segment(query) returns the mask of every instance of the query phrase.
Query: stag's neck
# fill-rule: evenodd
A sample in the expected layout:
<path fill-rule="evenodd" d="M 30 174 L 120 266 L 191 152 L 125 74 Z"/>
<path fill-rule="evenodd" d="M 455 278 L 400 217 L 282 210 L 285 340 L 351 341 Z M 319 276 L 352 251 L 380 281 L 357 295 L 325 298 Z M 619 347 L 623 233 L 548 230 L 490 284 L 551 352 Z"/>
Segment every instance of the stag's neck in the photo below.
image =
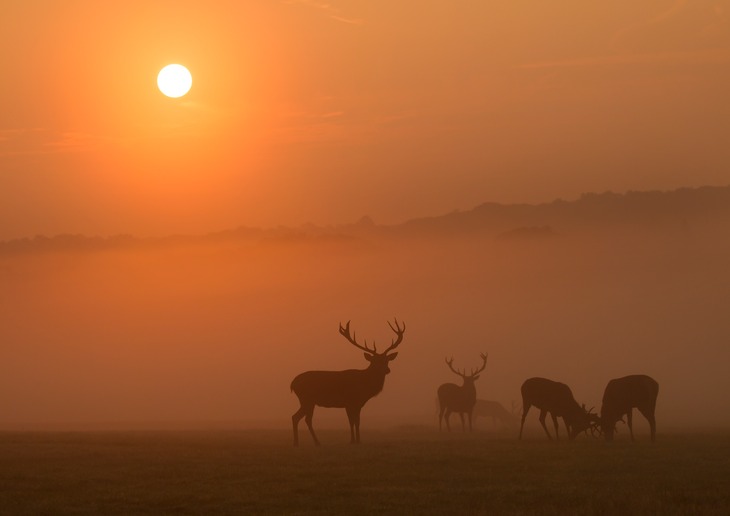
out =
<path fill-rule="evenodd" d="M 473 381 L 465 381 L 461 388 L 466 398 L 470 400 L 476 401 L 476 390 L 475 385 Z"/>
<path fill-rule="evenodd" d="M 371 366 L 366 369 L 361 371 L 364 373 L 365 380 L 367 385 L 372 389 L 373 395 L 377 394 L 383 390 L 385 378 L 387 373 L 379 370 L 371 365 Z"/>

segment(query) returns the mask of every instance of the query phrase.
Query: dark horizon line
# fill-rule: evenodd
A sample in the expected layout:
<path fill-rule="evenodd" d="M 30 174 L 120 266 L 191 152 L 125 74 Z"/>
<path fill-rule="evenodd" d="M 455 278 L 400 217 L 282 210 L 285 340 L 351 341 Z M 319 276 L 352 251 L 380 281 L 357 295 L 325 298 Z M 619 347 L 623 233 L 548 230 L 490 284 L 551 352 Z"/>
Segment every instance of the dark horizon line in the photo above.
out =
<path fill-rule="evenodd" d="M 278 232 L 309 230 L 343 230 L 367 227 L 385 229 L 413 226 L 456 215 L 467 215 L 481 210 L 492 209 L 518 208 L 535 210 L 558 205 L 574 205 L 603 199 L 622 200 L 652 196 L 666 196 L 674 194 L 698 193 L 702 191 L 725 191 L 730 195 L 730 184 L 726 185 L 705 185 L 694 187 L 682 187 L 666 190 L 627 190 L 622 193 L 606 190 L 602 192 L 583 192 L 576 199 L 570 200 L 556 198 L 550 201 L 534 203 L 504 203 L 488 201 L 478 204 L 467 210 L 456 209 L 436 215 L 415 217 L 400 222 L 387 224 L 378 224 L 368 215 L 364 215 L 355 222 L 323 225 L 306 222 L 296 226 L 279 225 L 266 227 L 241 225 L 227 229 L 214 230 L 204 233 L 174 233 L 156 236 L 139 237 L 129 233 L 119 233 L 103 236 L 78 233 L 57 233 L 51 236 L 43 234 L 0 240 L 0 246 L 16 244 L 58 240 L 66 238 L 83 239 L 100 243 L 121 242 L 137 242 L 154 243 L 178 239 L 190 239 L 194 240 L 227 235 L 238 232 L 249 232 L 263 235 Z"/>

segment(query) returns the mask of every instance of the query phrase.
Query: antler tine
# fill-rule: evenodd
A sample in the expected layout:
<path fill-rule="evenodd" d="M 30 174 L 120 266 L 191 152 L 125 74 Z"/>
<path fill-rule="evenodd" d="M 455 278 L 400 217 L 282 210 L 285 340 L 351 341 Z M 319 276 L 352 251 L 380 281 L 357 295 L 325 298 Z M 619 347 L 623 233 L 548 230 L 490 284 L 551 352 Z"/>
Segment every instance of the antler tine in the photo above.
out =
<path fill-rule="evenodd" d="M 483 363 L 475 372 L 472 368 L 472 371 L 471 376 L 475 376 L 482 372 L 486 367 L 487 360 L 488 356 L 488 353 L 480 353 L 480 357 L 482 358 L 483 362 Z"/>
<path fill-rule="evenodd" d="M 453 357 L 450 358 L 452 359 L 445 359 L 447 364 L 449 367 L 451 371 L 460 376 L 465 377 L 465 370 L 463 374 L 460 371 L 453 368 Z"/>
<path fill-rule="evenodd" d="M 375 354 L 375 350 L 367 347 L 367 344 L 365 340 L 365 346 L 360 345 L 356 340 L 356 334 L 354 331 L 352 337 L 350 334 L 350 321 L 348 321 L 344 328 L 340 322 L 339 327 L 339 333 L 349 341 L 352 344 L 358 348 L 366 352 L 371 354 Z"/>
<path fill-rule="evenodd" d="M 396 333 L 397 338 L 393 340 L 391 344 L 383 353 L 384 354 L 398 347 L 402 341 L 403 337 L 406 327 L 405 323 L 403 323 L 401 328 L 396 318 L 394 318 L 395 324 L 395 329 L 392 324 L 388 320 L 387 322 L 392 331 Z"/>

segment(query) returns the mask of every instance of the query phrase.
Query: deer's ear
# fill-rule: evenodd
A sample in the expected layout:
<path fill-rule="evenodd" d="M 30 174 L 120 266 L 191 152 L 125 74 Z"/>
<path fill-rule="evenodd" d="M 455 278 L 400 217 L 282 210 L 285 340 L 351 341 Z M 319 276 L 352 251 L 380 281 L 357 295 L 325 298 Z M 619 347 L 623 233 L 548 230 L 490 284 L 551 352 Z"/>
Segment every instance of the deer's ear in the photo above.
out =
<path fill-rule="evenodd" d="M 372 355 L 367 353 L 364 353 L 364 357 L 367 361 L 371 362 L 372 360 Z"/>
<path fill-rule="evenodd" d="M 387 356 L 389 362 L 393 360 L 397 357 L 398 353 L 394 353 Z"/>
<path fill-rule="evenodd" d="M 474 380 L 478 380 L 480 377 L 480 375 L 475 375 L 477 376 L 473 377 Z"/>

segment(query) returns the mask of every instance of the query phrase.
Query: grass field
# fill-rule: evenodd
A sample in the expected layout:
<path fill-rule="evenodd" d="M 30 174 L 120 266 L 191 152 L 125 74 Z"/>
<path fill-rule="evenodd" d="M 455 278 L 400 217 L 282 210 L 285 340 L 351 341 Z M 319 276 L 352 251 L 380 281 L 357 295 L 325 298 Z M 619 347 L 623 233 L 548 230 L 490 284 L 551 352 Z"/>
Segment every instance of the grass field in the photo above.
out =
<path fill-rule="evenodd" d="M 0 433 L 0 514 L 12 514 L 426 514 L 730 514 L 730 433 L 662 434 L 654 445 L 643 435 L 633 444 L 626 437 L 611 444 L 584 438 L 572 443 L 551 443 L 537 433 L 520 443 L 511 436 L 496 437 L 485 432 L 446 435 L 427 428 L 403 428 L 390 430 L 363 430 L 363 444 L 351 447 L 347 430 L 320 430 L 321 448 L 314 448 L 305 432 L 300 449 L 291 447 L 289 431 L 43 433 Z"/>

